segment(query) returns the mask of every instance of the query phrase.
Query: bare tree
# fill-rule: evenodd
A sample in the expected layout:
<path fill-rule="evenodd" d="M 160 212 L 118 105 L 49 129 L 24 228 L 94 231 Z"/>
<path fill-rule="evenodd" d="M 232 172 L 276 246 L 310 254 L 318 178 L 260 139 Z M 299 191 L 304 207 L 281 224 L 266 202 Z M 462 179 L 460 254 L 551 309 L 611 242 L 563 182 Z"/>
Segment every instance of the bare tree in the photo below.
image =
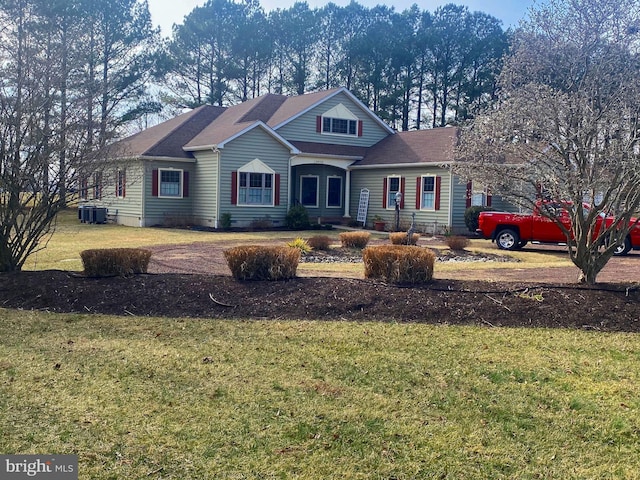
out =
<path fill-rule="evenodd" d="M 71 27 L 77 17 L 79 4 L 69 1 L 45 5 L 39 0 L 0 0 L 0 129 L 0 272 L 19 271 L 30 255 L 44 248 L 54 227 L 57 213 L 77 195 L 82 181 L 90 176 L 99 180 L 108 147 L 105 142 L 122 122 L 115 107 L 102 116 L 100 129 L 89 129 L 90 117 L 87 112 L 87 96 L 82 82 L 78 80 L 85 65 L 81 54 L 86 38 Z M 120 84 L 119 101 L 124 107 L 130 97 L 126 85 Z M 104 93 L 95 92 L 95 99 L 104 99 Z M 84 188 L 99 187 L 85 182 Z M 94 142 L 94 137 L 102 140 Z"/>
<path fill-rule="evenodd" d="M 542 197 L 565 202 L 571 221 L 571 228 L 565 228 L 552 208 L 542 212 L 562 228 L 567 237 L 570 259 L 580 269 L 579 280 L 592 285 L 617 248 L 626 243 L 630 228 L 636 228 L 629 222 L 640 207 L 640 60 L 638 53 L 640 38 L 640 3 L 635 0 L 552 0 L 530 14 L 531 19 L 516 32 L 513 49 L 501 72 L 499 102 L 462 130 L 458 157 L 462 159 L 454 169 L 460 174 L 482 183 L 520 207 L 529 208 Z M 617 221 L 598 232 L 604 215 L 613 215 Z M 584 201 L 591 208 L 583 208 Z"/>

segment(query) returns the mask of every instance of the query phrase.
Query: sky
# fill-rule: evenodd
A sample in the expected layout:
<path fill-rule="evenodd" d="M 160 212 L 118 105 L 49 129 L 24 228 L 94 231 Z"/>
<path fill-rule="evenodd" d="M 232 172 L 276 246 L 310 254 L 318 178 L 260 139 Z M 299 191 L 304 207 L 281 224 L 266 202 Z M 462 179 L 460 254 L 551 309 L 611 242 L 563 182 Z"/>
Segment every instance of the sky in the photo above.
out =
<path fill-rule="evenodd" d="M 423 10 L 434 11 L 440 6 L 450 3 L 467 6 L 472 11 L 481 11 L 502 20 L 504 28 L 517 26 L 519 20 L 525 17 L 530 7 L 534 5 L 535 0 L 447 0 L 443 1 L 435 0 L 357 0 L 358 3 L 366 7 L 371 8 L 378 4 L 382 4 L 395 7 L 396 11 L 402 11 L 415 3 Z M 161 26 L 162 36 L 170 36 L 171 28 L 174 23 L 182 23 L 184 17 L 196 7 L 204 4 L 206 0 L 148 0 L 154 26 Z M 289 8 L 296 0 L 260 0 L 260 4 L 266 12 L 278 8 Z M 321 7 L 327 4 L 330 0 L 306 0 L 311 8 Z M 332 0 L 337 5 L 346 6 L 351 0 Z"/>

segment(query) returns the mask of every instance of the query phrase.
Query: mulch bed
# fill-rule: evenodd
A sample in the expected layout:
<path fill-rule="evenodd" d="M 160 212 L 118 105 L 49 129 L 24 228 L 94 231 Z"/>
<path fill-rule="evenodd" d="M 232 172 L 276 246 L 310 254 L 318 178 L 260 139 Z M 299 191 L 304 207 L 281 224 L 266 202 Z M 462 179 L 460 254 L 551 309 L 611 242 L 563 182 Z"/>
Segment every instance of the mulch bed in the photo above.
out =
<path fill-rule="evenodd" d="M 640 332 L 640 286 L 636 284 L 602 284 L 595 287 L 566 284 L 436 279 L 427 285 L 407 287 L 391 285 L 378 281 L 359 279 L 305 277 L 279 282 L 240 282 L 227 275 L 169 273 L 136 275 L 131 277 L 87 278 L 65 271 L 24 272 L 0 274 L 0 306 L 7 308 L 61 312 L 95 313 L 141 317 L 152 316 L 226 319 L 313 320 L 406 322 L 440 324 L 474 324 L 489 327 L 563 327 L 607 331 Z"/>

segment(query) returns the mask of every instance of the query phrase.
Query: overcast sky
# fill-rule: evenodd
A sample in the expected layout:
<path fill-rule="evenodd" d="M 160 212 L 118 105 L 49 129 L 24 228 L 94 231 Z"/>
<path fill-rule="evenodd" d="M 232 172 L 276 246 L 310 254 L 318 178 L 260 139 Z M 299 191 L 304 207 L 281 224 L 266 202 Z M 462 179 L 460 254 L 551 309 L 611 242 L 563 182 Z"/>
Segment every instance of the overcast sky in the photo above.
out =
<path fill-rule="evenodd" d="M 379 4 L 395 7 L 396 11 L 401 11 L 416 3 L 421 9 L 432 12 L 440 6 L 450 3 L 468 6 L 471 11 L 481 11 L 489 14 L 503 21 L 504 27 L 517 26 L 519 20 L 525 16 L 529 8 L 536 3 L 536 0 L 452 0 L 445 1 L 433 0 L 424 0 L 420 1 L 412 0 L 357 0 L 358 3 L 369 8 Z M 182 23 L 184 17 L 196 7 L 204 4 L 206 0 L 148 0 L 150 10 L 154 25 L 161 27 L 163 36 L 170 36 L 171 28 L 174 23 Z M 276 8 L 289 8 L 296 0 L 260 0 L 260 4 L 267 12 Z M 329 0 L 306 0 L 311 8 L 325 6 Z M 346 6 L 351 0 L 332 0 L 336 5 Z"/>

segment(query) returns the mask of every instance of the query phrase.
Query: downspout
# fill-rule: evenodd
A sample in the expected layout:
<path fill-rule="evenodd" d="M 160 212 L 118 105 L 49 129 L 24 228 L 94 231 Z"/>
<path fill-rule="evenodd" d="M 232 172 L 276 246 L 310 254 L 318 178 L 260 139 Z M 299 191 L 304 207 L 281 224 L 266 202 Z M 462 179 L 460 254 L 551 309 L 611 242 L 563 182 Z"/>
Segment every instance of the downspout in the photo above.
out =
<path fill-rule="evenodd" d="M 449 220 L 448 218 L 449 229 L 452 230 L 453 228 L 453 211 L 455 206 L 453 202 L 454 196 L 454 177 L 452 172 L 449 168 L 449 182 L 450 186 L 449 191 L 449 214 L 448 212 Z"/>
<path fill-rule="evenodd" d="M 220 216 L 220 206 L 221 200 L 220 196 L 221 180 L 221 176 L 220 153 L 219 149 L 215 146 L 210 148 L 215 155 L 217 167 L 217 171 L 216 175 L 217 179 L 216 192 L 216 206 L 214 214 L 215 215 L 214 224 L 214 229 L 218 229 L 218 225 Z"/>
<path fill-rule="evenodd" d="M 144 184 L 141 190 L 141 209 L 139 221 L 139 227 L 146 227 L 146 190 L 147 168 L 147 164 L 144 160 L 140 160 L 142 168 L 143 174 L 142 176 L 144 180 Z"/>

